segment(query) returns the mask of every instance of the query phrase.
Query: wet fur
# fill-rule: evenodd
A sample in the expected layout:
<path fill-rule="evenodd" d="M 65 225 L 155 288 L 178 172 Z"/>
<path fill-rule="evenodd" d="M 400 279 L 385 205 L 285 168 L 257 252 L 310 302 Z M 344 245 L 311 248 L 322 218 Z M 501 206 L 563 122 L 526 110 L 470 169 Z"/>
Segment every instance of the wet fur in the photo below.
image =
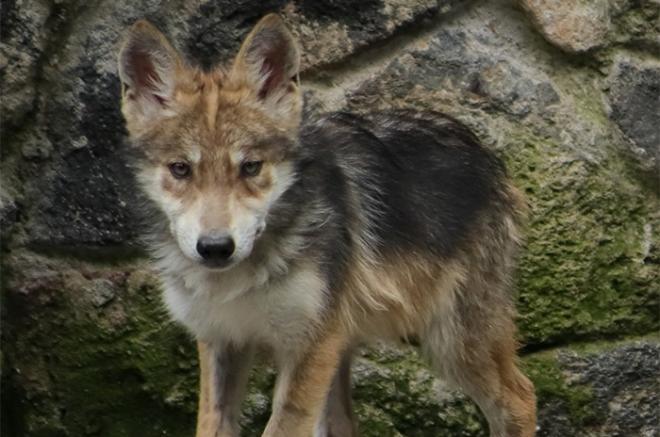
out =
<path fill-rule="evenodd" d="M 146 23 L 129 35 L 119 64 L 137 65 L 126 52 L 145 38 L 167 53 L 162 62 L 176 78 L 170 85 L 137 81 L 124 70 L 125 82 L 160 93 L 157 97 L 132 94 L 125 88 L 123 111 L 137 152 L 137 176 L 157 219 L 151 235 L 151 246 L 165 289 L 165 301 L 174 318 L 184 324 L 200 340 L 201 384 L 198 436 L 237 436 L 240 403 L 252 349 L 263 346 L 272 351 L 280 373 L 274 398 L 273 413 L 263 436 L 297 437 L 354 435 L 355 427 L 350 408 L 350 353 L 358 343 L 378 339 L 395 341 L 412 336 L 419 339 L 422 351 L 439 375 L 466 391 L 486 413 L 493 436 L 532 436 L 535 429 L 535 402 L 532 384 L 517 370 L 513 303 L 509 283 L 520 238 L 519 229 L 524 203 L 507 179 L 503 164 L 461 124 L 443 114 L 393 111 L 363 115 L 336 113 L 301 121 L 301 101 L 296 80 L 288 75 L 298 67 L 289 39 L 277 17 L 269 16 L 251 33 L 231 68 L 207 73 L 191 68 L 177 57 L 173 48 Z M 186 254 L 168 218 L 167 205 L 174 202 L 179 211 L 190 211 L 198 198 L 205 199 L 193 225 L 201 229 L 226 226 L 249 219 L 249 211 L 264 211 L 264 231 L 255 238 L 249 254 L 230 269 L 219 271 L 206 268 Z M 258 153 L 264 160 L 264 174 L 257 181 L 240 182 L 236 174 L 235 154 Z M 185 186 L 166 178 L 165 163 L 182 156 L 194 162 L 199 178 Z M 274 60 L 284 59 L 282 69 L 258 70 L 251 66 L 254 47 L 275 40 Z M 278 75 L 261 78 L 265 71 L 276 71 Z M 156 71 L 157 80 L 166 81 L 168 77 Z"/>

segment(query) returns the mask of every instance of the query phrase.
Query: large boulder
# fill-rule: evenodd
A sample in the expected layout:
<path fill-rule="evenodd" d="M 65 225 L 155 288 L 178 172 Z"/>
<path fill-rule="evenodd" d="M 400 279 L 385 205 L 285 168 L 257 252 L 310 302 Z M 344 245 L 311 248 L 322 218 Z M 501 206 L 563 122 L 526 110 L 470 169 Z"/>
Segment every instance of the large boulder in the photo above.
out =
<path fill-rule="evenodd" d="M 577 2 L 569 0 L 521 0 L 522 6 L 528 13 L 533 23 L 548 41 L 562 49 L 574 53 L 578 53 L 586 51 L 602 46 L 611 27 L 611 22 L 608 0 L 594 0 L 586 2 Z"/>
<path fill-rule="evenodd" d="M 583 1 L 561 0 L 518 0 L 530 19 L 536 30 L 551 44 L 572 55 L 583 55 L 601 51 L 620 44 L 639 46 L 653 50 L 660 48 L 660 4 L 654 0 L 595 0 Z"/>

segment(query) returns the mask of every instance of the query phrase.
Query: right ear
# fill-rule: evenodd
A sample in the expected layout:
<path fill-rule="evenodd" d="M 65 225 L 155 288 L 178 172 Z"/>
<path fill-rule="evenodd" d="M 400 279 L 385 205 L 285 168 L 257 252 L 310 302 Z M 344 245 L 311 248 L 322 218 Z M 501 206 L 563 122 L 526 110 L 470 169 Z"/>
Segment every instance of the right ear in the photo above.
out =
<path fill-rule="evenodd" d="M 181 58 L 162 33 L 147 21 L 141 19 L 129 29 L 119 54 L 119 76 L 122 83 L 122 108 L 125 114 L 131 117 L 137 117 L 143 120 L 167 115 L 172 113 L 177 77 L 182 67 Z"/>

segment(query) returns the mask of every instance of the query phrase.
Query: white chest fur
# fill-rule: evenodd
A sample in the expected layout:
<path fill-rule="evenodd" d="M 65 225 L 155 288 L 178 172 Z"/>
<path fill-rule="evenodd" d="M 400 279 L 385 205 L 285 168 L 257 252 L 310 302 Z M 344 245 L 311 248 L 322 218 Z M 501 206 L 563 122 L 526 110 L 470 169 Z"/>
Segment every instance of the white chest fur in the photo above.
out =
<path fill-rule="evenodd" d="M 294 347 L 306 338 L 322 312 L 325 301 L 325 284 L 316 266 L 311 263 L 303 263 L 294 266 L 284 275 L 272 280 L 264 269 L 256 269 L 249 265 L 239 266 L 226 272 L 214 272 L 199 266 L 191 266 L 176 272 L 169 270 L 164 274 L 165 302 L 173 317 L 184 325 L 199 339 L 206 341 L 225 339 L 241 344 L 248 342 L 264 343 L 279 349 L 289 346 Z"/>

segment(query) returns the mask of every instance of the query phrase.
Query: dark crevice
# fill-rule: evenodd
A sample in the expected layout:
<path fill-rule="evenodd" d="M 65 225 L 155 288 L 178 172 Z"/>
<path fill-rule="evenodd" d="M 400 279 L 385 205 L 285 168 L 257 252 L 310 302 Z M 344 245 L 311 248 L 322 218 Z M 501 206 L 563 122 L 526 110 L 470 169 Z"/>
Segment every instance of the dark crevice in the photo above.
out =
<path fill-rule="evenodd" d="M 523 344 L 519 351 L 520 356 L 524 356 L 547 351 L 571 347 L 578 347 L 585 345 L 601 342 L 615 342 L 629 340 L 642 339 L 646 336 L 657 334 L 657 330 L 652 330 L 648 332 L 635 332 L 627 331 L 620 333 L 600 333 L 584 335 L 565 336 L 560 339 L 553 339 L 539 343 L 529 344 Z"/>
<path fill-rule="evenodd" d="M 94 245 L 85 245 L 83 244 L 74 246 L 64 245 L 43 244 L 38 242 L 29 244 L 28 248 L 36 253 L 50 257 L 57 258 L 72 258 L 92 263 L 113 264 L 120 264 L 126 262 L 134 262 L 134 261 L 147 258 L 148 254 L 145 248 L 134 244 Z"/>

